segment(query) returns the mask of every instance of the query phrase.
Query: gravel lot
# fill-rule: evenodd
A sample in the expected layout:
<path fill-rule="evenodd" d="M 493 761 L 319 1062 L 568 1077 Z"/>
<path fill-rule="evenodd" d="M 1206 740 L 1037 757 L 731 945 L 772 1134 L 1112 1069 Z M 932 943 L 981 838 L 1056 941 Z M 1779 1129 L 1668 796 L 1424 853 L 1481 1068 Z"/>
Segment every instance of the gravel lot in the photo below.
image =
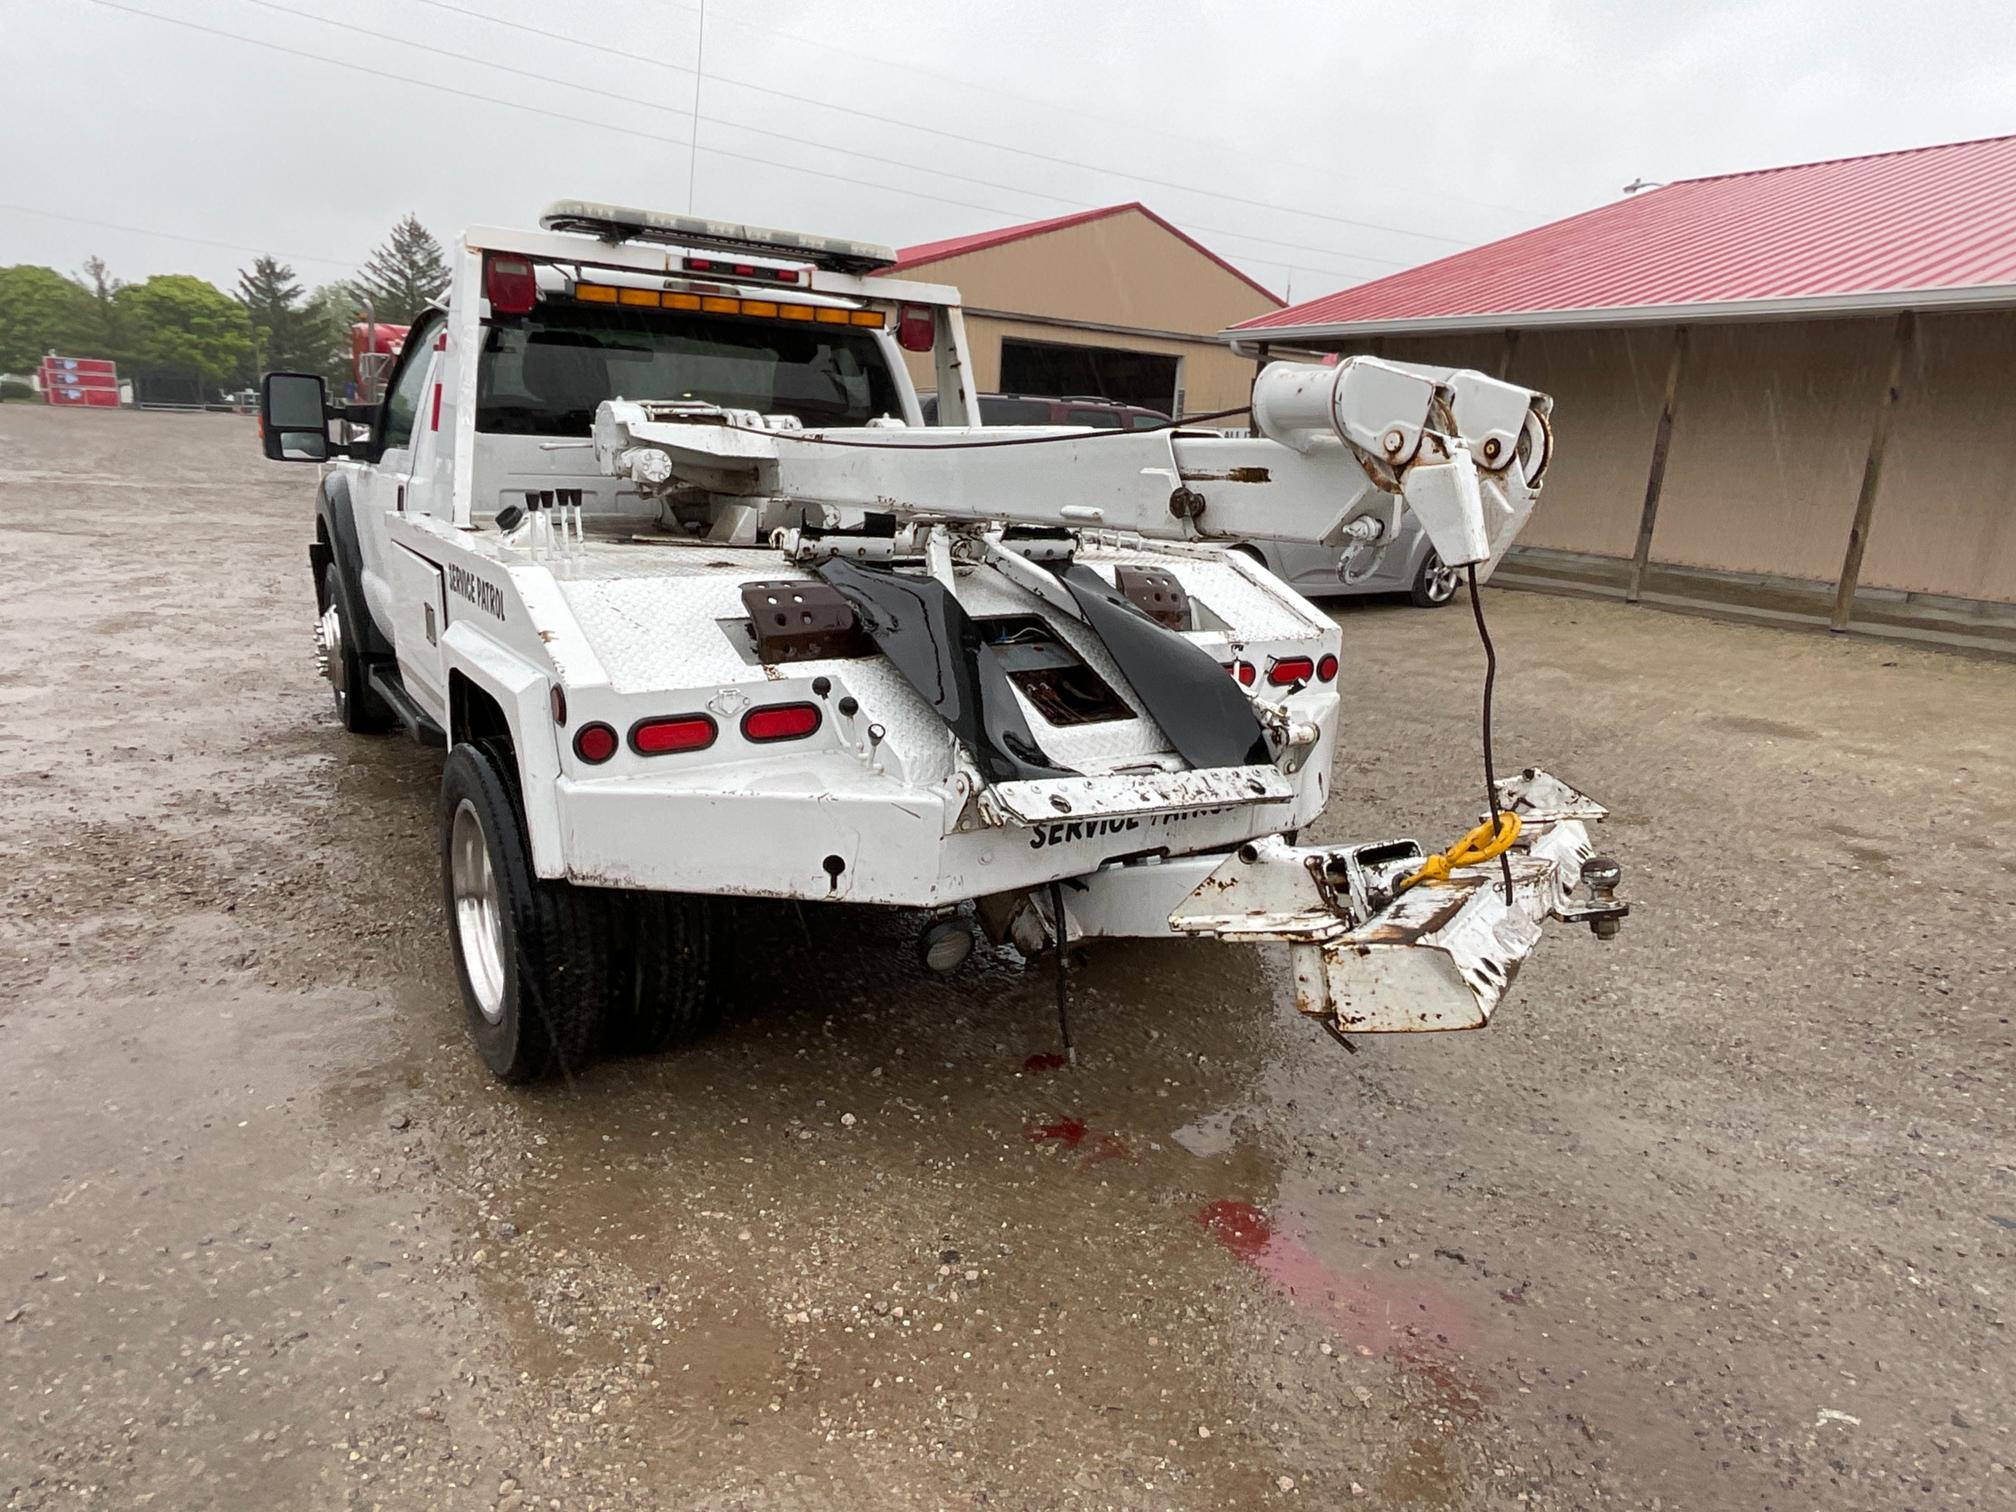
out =
<path fill-rule="evenodd" d="M 340 733 L 310 659 L 309 469 L 265 464 L 242 417 L 63 413 L 0 408 L 0 932 L 0 1506 L 25 1507 L 1364 1508 L 1986 1508 L 2016 1505 L 2011 980 L 2016 892 L 2016 666 L 1528 594 L 1493 593 L 1504 764 L 1541 760 L 1614 805 L 1608 837 L 1639 909 L 1615 944 L 1557 929 L 1488 1033 L 1365 1040 L 1352 1058 L 1287 1009 L 1271 957 L 1221 946 L 1103 946 L 1080 973 L 1077 1072 L 1024 1069 L 1055 1044 L 1049 981 L 994 964 L 939 982 L 913 966 L 914 919 L 811 908 L 753 913 L 743 1012 L 705 1047 L 525 1093 L 494 1086 L 463 1039 L 437 896 L 434 752 Z M 1477 649 L 1464 613 L 1345 605 L 1347 728 L 1324 838 L 1452 834 L 1474 806 Z"/>

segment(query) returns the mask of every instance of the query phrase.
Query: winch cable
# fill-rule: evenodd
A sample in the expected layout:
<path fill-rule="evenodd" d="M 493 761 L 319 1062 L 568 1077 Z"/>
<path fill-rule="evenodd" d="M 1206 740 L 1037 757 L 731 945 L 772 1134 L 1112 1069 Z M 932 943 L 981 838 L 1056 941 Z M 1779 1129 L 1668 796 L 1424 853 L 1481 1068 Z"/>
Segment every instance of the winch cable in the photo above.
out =
<path fill-rule="evenodd" d="M 1068 1018 L 1069 975 L 1067 926 L 1061 884 L 1053 879 L 1050 885 L 1057 956 L 1055 981 L 1057 1009 L 1060 1035 L 1068 1065 L 1075 1069 L 1077 1063 Z"/>
<path fill-rule="evenodd" d="M 907 452 L 981 449 L 1081 442 L 1125 435 L 1138 436 L 1189 427 L 1250 412 L 1250 407 L 1244 405 L 1136 429 L 1102 428 L 1073 430 L 1066 433 L 974 441 L 920 442 L 894 442 L 839 440 L 824 432 L 817 434 L 775 430 L 723 421 L 721 428 L 775 439 L 853 449 L 875 449 Z M 927 426 L 911 428 L 917 430 L 937 429 L 942 427 Z"/>
<path fill-rule="evenodd" d="M 1504 836 L 1504 817 L 1501 813 L 1496 784 L 1492 719 L 1497 658 L 1483 610 L 1475 562 L 1465 568 L 1473 616 L 1486 658 L 1481 705 L 1481 742 L 1490 822 L 1494 837 Z M 1513 895 L 1509 839 L 1504 847 L 1498 851 L 1508 905 Z"/>

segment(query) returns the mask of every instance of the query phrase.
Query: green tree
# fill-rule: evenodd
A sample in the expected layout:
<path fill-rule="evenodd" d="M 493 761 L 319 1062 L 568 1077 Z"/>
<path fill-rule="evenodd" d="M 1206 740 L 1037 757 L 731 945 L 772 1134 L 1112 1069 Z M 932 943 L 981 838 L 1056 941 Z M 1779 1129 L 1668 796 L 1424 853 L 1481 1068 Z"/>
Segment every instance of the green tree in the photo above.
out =
<path fill-rule="evenodd" d="M 380 323 L 407 324 L 447 291 L 451 273 L 440 244 L 411 213 L 395 226 L 387 242 L 375 250 L 352 287 L 360 303 L 368 306 Z"/>
<path fill-rule="evenodd" d="M 113 301 L 132 336 L 134 360 L 141 365 L 192 376 L 206 389 L 213 389 L 242 371 L 252 355 L 252 328 L 243 306 L 207 282 L 189 275 L 159 275 L 119 289 Z"/>
<path fill-rule="evenodd" d="M 82 349 L 90 322 L 90 297 L 86 289 L 50 268 L 26 264 L 0 267 L 0 372 L 30 373 L 38 366 L 42 355 L 53 349 L 68 355 L 97 356 L 99 352 Z"/>
<path fill-rule="evenodd" d="M 304 289 L 295 279 L 293 270 L 272 257 L 263 255 L 256 258 L 251 270 L 240 269 L 236 298 L 245 310 L 253 332 L 252 377 L 269 370 L 299 371 L 311 361 L 308 316 L 303 304 Z"/>
<path fill-rule="evenodd" d="M 302 315 L 304 335 L 300 370 L 319 373 L 325 380 L 332 399 L 344 395 L 351 380 L 350 326 L 359 318 L 356 295 L 348 285 L 338 282 L 316 288 L 305 300 Z"/>

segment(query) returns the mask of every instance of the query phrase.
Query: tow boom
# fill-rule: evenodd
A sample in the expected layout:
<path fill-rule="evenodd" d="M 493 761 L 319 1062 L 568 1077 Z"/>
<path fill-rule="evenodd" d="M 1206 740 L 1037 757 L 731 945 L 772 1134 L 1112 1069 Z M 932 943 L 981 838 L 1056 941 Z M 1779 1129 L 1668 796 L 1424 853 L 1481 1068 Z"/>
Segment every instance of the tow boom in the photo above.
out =
<path fill-rule="evenodd" d="M 1443 562 L 1489 575 L 1529 515 L 1549 451 L 1548 398 L 1478 373 L 1351 357 L 1332 367 L 1278 363 L 1262 372 L 1252 396 L 1255 437 L 1235 438 L 1179 426 L 1148 432 L 880 426 L 842 431 L 807 430 L 792 419 L 684 401 L 607 401 L 598 412 L 593 440 L 601 469 L 650 493 L 700 488 L 725 504 L 775 502 L 808 506 L 807 523 L 846 529 L 853 510 L 920 519 L 1115 531 L 1163 541 L 1223 542 L 1257 540 L 1381 546 L 1395 538 L 1402 504 L 1415 514 Z"/>

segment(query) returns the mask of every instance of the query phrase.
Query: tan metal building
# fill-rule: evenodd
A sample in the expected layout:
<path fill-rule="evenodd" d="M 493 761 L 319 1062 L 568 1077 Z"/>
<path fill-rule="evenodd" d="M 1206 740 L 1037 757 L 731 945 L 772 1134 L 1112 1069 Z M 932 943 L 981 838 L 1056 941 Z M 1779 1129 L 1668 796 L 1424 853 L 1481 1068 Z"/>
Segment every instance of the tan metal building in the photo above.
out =
<path fill-rule="evenodd" d="M 1216 334 L 1225 327 L 1281 308 L 1283 300 L 1140 203 L 1127 203 L 903 249 L 891 273 L 955 285 L 961 290 L 977 386 L 981 391 L 1110 398 L 1168 413 L 1196 414 L 1240 405 L 1247 397 L 1253 365 L 1227 348 Z M 912 377 L 923 389 L 935 382 L 928 362 L 912 355 Z"/>
<path fill-rule="evenodd" d="M 1914 609 L 1964 614 L 2016 602 L 2016 137 L 1674 183 L 1600 209 L 1240 325 L 1225 334 L 1252 356 L 1279 342 L 1478 367 L 1553 395 L 1557 450 L 1542 504 L 1521 539 L 1520 572 L 1615 588 L 1629 597 L 1698 596 L 1787 605 L 1793 617 L 1824 617 L 1837 628 Z"/>

